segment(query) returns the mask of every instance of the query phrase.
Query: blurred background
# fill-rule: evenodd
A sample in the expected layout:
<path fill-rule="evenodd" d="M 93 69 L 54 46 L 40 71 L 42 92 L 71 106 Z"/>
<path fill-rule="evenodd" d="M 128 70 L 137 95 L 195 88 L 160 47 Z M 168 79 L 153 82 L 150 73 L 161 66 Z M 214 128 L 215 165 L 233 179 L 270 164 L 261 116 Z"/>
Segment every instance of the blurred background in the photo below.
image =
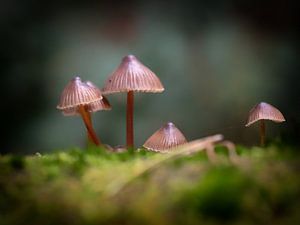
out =
<path fill-rule="evenodd" d="M 142 145 L 147 138 L 167 121 L 172 121 L 180 128 L 189 140 L 217 133 L 225 134 L 225 138 L 246 145 L 258 144 L 258 126 L 244 127 L 250 109 L 258 102 L 265 101 L 279 108 L 287 119 L 286 123 L 279 124 L 267 123 L 267 136 L 277 138 L 293 144 L 299 144 L 300 128 L 299 62 L 299 12 L 293 1 L 240 1 L 236 0 L 182 1 L 78 1 L 2 0 L 0 7 L 1 44 L 0 49 L 2 86 L 1 90 L 1 153 L 26 153 L 45 152 L 77 146 L 84 147 L 86 143 L 86 133 L 82 120 L 78 117 L 65 117 L 56 109 L 61 91 L 72 77 L 79 76 L 84 80 L 90 80 L 101 88 L 108 76 L 119 64 L 124 55 L 133 54 L 158 75 L 165 87 L 165 91 L 160 94 L 136 94 L 135 115 L 135 137 L 137 146 Z M 96 131 L 104 142 L 113 146 L 125 144 L 125 129 L 126 95 L 122 94 L 108 95 L 113 111 L 98 112 L 93 115 Z"/>

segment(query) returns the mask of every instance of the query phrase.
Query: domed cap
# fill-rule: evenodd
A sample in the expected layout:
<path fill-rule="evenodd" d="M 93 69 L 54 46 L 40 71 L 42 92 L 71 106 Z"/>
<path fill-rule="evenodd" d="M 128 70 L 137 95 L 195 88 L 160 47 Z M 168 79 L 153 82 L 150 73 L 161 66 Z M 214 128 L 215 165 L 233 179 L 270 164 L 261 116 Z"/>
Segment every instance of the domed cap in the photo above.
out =
<path fill-rule="evenodd" d="M 108 99 L 103 96 L 102 95 L 102 99 L 96 101 L 85 105 L 86 110 L 89 112 L 95 112 L 101 110 L 111 110 L 111 104 L 110 106 Z M 65 116 L 69 116 L 80 115 L 79 111 L 78 110 L 78 106 L 73 106 L 75 107 L 66 108 L 62 110 L 62 111 Z M 99 88 L 90 81 L 83 82 L 90 87 L 95 89 L 94 91 L 99 94 L 101 95 L 101 92 Z"/>
<path fill-rule="evenodd" d="M 90 112 L 94 112 L 102 110 L 107 110 L 107 111 L 112 109 L 112 108 L 109 102 L 105 96 L 101 96 L 103 97 L 101 100 L 91 103 L 87 105 L 87 111 Z"/>
<path fill-rule="evenodd" d="M 102 99 L 93 103 L 92 103 L 87 106 L 87 110 L 90 112 L 93 112 L 101 110 L 111 110 L 112 107 L 111 106 L 108 100 L 105 96 L 102 96 Z M 85 83 L 89 86 L 96 89 L 94 90 L 97 91 L 101 96 L 101 92 L 99 88 L 90 81 L 86 81 Z"/>
<path fill-rule="evenodd" d="M 80 77 L 75 77 L 67 84 L 62 93 L 60 98 L 60 102 L 58 106 L 57 107 L 58 109 L 63 110 L 72 108 L 76 107 L 80 105 L 85 105 L 98 101 L 102 99 L 102 96 L 100 90 L 98 91 L 93 87 L 91 87 L 85 83 L 81 81 Z"/>
<path fill-rule="evenodd" d="M 169 122 L 163 126 L 157 131 L 144 143 L 143 147 L 144 147 L 150 150 L 158 152 L 168 152 L 168 148 L 169 149 L 185 143 L 188 142 L 182 133 L 172 122 Z"/>
<path fill-rule="evenodd" d="M 256 122 L 260 120 L 271 120 L 278 123 L 286 121 L 283 115 L 278 109 L 268 103 L 262 102 L 255 106 L 250 110 L 249 117 L 246 125 L 245 126 L 247 127 Z"/>
<path fill-rule="evenodd" d="M 103 93 L 108 94 L 118 92 L 126 92 L 130 91 L 145 92 L 151 92 L 155 93 L 164 91 L 164 87 L 158 77 L 147 67 L 142 64 L 134 55 L 129 55 L 124 57 L 121 63 L 117 69 L 111 74 L 105 84 L 103 89 Z"/>

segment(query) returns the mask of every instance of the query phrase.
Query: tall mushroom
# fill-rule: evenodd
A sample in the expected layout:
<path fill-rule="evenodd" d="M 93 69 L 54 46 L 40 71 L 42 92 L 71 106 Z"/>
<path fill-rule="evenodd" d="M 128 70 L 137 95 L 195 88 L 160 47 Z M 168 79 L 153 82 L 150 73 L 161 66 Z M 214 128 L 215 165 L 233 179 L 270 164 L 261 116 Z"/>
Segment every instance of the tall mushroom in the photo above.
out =
<path fill-rule="evenodd" d="M 264 146 L 265 142 L 265 120 L 270 120 L 277 123 L 284 122 L 285 120 L 284 116 L 283 115 L 278 109 L 268 103 L 262 102 L 253 107 L 250 111 L 247 123 L 245 126 L 247 127 L 258 121 L 260 121 L 260 142 L 261 146 Z"/>
<path fill-rule="evenodd" d="M 100 110 L 101 103 L 103 98 L 99 89 L 86 83 L 82 82 L 80 77 L 75 77 L 67 84 L 62 93 L 60 98 L 60 102 L 57 107 L 66 116 L 80 115 L 82 118 L 86 127 L 89 136 L 95 145 L 100 145 L 101 143 L 100 139 L 97 137 L 96 133 L 93 128 L 91 121 L 90 112 L 94 112 Z"/>
<path fill-rule="evenodd" d="M 172 122 L 169 122 L 164 125 L 151 136 L 148 139 L 144 144 L 145 145 L 142 146 L 151 151 L 159 152 L 164 153 L 168 152 L 170 148 L 172 148 L 182 144 L 187 143 L 187 141 L 185 137 L 182 133 Z"/>
<path fill-rule="evenodd" d="M 127 100 L 126 123 L 126 144 L 128 148 L 134 148 L 134 131 L 133 122 L 134 100 L 134 92 L 147 92 L 158 93 L 164 91 L 164 87 L 158 77 L 147 67 L 142 64 L 136 57 L 132 55 L 128 55 L 123 58 L 121 63 L 115 71 L 108 78 L 102 91 L 104 94 L 108 94 L 120 92 L 127 92 Z"/>

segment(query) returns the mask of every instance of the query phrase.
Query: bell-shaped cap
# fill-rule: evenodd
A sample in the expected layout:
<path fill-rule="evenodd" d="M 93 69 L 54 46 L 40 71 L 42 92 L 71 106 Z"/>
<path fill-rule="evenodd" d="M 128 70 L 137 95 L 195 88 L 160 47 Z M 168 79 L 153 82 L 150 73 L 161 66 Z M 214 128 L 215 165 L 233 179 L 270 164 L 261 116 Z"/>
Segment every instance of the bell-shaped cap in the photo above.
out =
<path fill-rule="evenodd" d="M 82 82 L 80 77 L 75 77 L 67 84 L 62 93 L 60 98 L 60 102 L 57 108 L 61 110 L 74 107 L 81 105 L 86 105 L 97 101 L 102 99 L 102 96 L 100 91 L 96 91 L 95 88 L 91 87 L 88 85 Z"/>
<path fill-rule="evenodd" d="M 101 110 L 111 110 L 112 107 L 111 106 L 108 100 L 105 96 L 102 96 L 102 99 L 93 103 L 89 104 L 87 107 L 87 108 L 89 112 L 93 112 Z M 89 86 L 96 89 L 94 90 L 97 91 L 100 95 L 102 94 L 99 88 L 90 81 L 86 81 L 85 83 Z"/>
<path fill-rule="evenodd" d="M 65 116 L 69 116 L 80 115 L 78 108 L 79 105 L 84 105 L 87 111 L 90 112 L 95 112 L 101 110 L 110 110 L 111 108 L 111 107 L 108 101 L 105 97 L 101 95 L 101 92 L 99 88 L 91 82 L 89 81 L 85 81 L 87 82 L 81 82 L 83 86 L 87 86 L 93 92 L 98 96 L 100 95 L 102 98 L 90 103 L 85 104 L 81 104 L 71 107 L 69 107 L 61 109 L 63 113 Z M 79 78 L 75 78 L 73 79 L 77 79 Z"/>
<path fill-rule="evenodd" d="M 111 110 L 111 108 L 112 108 L 107 99 L 105 96 L 101 96 L 104 97 L 100 100 L 86 105 L 85 107 L 87 111 L 91 113 L 93 112 L 105 110 L 106 111 Z M 74 106 L 76 107 L 67 108 L 62 110 L 62 113 L 66 116 L 71 116 L 80 115 L 78 106 Z"/>
<path fill-rule="evenodd" d="M 262 102 L 253 107 L 250 111 L 247 123 L 245 126 L 247 127 L 256 122 L 260 120 L 271 120 L 278 123 L 286 121 L 283 115 L 278 109 L 268 103 Z"/>
<path fill-rule="evenodd" d="M 94 112 L 102 110 L 111 110 L 112 108 L 108 100 L 105 96 L 101 96 L 104 97 L 100 100 L 92 103 L 88 105 L 87 106 L 87 110 L 90 112 Z"/>
<path fill-rule="evenodd" d="M 100 90 L 95 84 L 90 81 L 85 81 L 84 83 L 90 87 L 95 89 L 95 93 L 96 91 L 98 94 L 102 95 L 102 94 Z"/>
<path fill-rule="evenodd" d="M 132 55 L 128 55 L 123 58 L 121 63 L 117 69 L 111 74 L 105 83 L 104 87 L 101 91 L 105 94 L 120 92 L 127 92 L 131 91 L 144 92 L 149 92 L 156 93 L 164 91 L 164 87 L 158 77 L 147 67 L 140 62 L 136 57 Z"/>
<path fill-rule="evenodd" d="M 144 147 L 149 150 L 159 152 L 164 152 L 162 153 L 168 152 L 169 149 L 176 146 L 186 143 L 187 141 L 185 137 L 182 133 L 172 122 L 168 122 L 157 131 L 144 143 L 143 147 Z"/>

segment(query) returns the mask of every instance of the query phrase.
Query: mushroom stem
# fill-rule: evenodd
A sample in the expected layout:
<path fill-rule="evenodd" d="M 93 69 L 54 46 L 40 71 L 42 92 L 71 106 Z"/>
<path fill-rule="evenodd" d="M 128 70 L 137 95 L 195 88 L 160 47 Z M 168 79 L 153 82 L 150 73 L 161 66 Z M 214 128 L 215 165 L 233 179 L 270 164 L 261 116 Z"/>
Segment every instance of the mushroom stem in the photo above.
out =
<path fill-rule="evenodd" d="M 134 146 L 134 135 L 133 120 L 134 102 L 134 93 L 133 91 L 129 91 L 127 94 L 127 103 L 126 120 L 126 144 L 127 148 L 133 148 Z"/>
<path fill-rule="evenodd" d="M 92 126 L 89 114 L 86 110 L 84 106 L 82 105 L 79 106 L 79 111 L 81 115 L 85 125 L 88 132 L 89 137 L 91 138 L 94 144 L 98 146 L 102 144 L 101 143 L 96 134 Z"/>
<path fill-rule="evenodd" d="M 262 147 L 265 145 L 265 122 L 264 120 L 260 120 L 260 143 Z"/>
<path fill-rule="evenodd" d="M 91 117 L 91 113 L 87 111 L 86 111 L 89 122 L 91 127 L 93 126 Z M 88 133 L 90 132 L 87 132 L 88 144 L 93 143 L 93 140 L 90 134 Z"/>

